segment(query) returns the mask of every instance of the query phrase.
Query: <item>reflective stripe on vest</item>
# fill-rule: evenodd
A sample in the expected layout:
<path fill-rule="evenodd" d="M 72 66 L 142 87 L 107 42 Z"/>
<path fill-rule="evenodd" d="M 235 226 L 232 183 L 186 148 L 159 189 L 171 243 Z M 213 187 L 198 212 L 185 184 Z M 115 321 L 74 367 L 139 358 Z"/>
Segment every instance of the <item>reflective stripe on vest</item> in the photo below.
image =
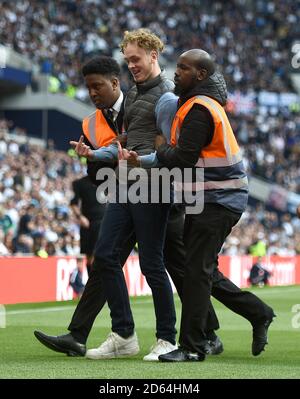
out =
<path fill-rule="evenodd" d="M 226 179 L 225 175 L 223 181 L 218 181 L 211 180 L 203 182 L 193 187 L 189 183 L 184 189 L 196 191 L 200 190 L 229 189 L 235 189 L 246 188 L 248 180 L 242 168 L 242 157 L 236 140 L 226 114 L 222 106 L 215 100 L 206 96 L 199 95 L 191 98 L 180 107 L 177 112 L 174 119 L 171 130 L 171 145 L 176 146 L 183 121 L 186 116 L 195 103 L 197 103 L 205 107 L 211 113 L 214 123 L 214 134 L 211 143 L 202 149 L 195 167 L 204 168 L 205 175 L 205 168 L 210 168 L 209 174 L 212 178 L 214 174 L 214 168 L 227 167 L 235 165 L 241 168 L 239 175 L 242 177 L 235 179 Z M 200 187 L 202 183 L 202 189 Z"/>
<path fill-rule="evenodd" d="M 104 146 L 108 146 L 116 136 L 117 133 L 112 130 L 104 116 L 101 110 L 98 109 L 83 120 L 82 127 L 84 133 L 86 137 L 95 149 L 97 149 Z"/>
<path fill-rule="evenodd" d="M 175 181 L 174 182 L 174 187 L 176 191 L 182 190 L 187 191 L 199 191 L 204 190 L 227 189 L 235 189 L 246 188 L 248 185 L 248 181 L 247 177 L 242 177 L 244 178 L 237 179 L 233 179 L 221 181 L 217 181 L 195 182 L 183 183 Z"/>

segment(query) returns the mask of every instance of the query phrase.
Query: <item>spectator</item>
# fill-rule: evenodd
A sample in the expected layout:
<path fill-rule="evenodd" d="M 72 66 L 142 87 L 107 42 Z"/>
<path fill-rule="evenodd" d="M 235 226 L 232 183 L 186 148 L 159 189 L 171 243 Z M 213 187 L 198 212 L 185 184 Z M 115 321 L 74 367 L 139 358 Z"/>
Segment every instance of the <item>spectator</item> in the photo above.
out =
<path fill-rule="evenodd" d="M 72 273 L 70 277 L 70 285 L 73 289 L 76 295 L 80 298 L 83 292 L 85 285 L 83 281 L 84 261 L 84 257 L 82 256 L 77 256 L 77 266 L 75 270 Z"/>
<path fill-rule="evenodd" d="M 8 249 L 5 245 L 3 241 L 4 241 L 4 233 L 0 228 L 0 256 L 6 256 L 10 254 L 10 251 Z"/>
<path fill-rule="evenodd" d="M 266 243 L 264 240 L 264 233 L 260 232 L 259 231 L 257 238 L 258 236 L 258 240 L 256 241 L 250 246 L 249 250 L 249 254 L 253 256 L 254 257 L 260 257 L 265 256 L 267 251 L 266 247 Z"/>
<path fill-rule="evenodd" d="M 269 284 L 269 279 L 271 275 L 271 273 L 262 266 L 262 258 L 258 257 L 256 262 L 253 265 L 250 271 L 249 280 L 252 286 L 257 286 L 262 287 Z"/>

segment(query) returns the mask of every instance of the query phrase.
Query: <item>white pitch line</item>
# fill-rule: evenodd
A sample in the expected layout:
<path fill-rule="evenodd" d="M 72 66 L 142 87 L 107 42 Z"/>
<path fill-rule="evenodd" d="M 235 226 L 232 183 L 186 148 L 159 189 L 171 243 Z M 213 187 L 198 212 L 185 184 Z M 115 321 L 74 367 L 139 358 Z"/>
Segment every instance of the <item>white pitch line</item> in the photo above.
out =
<path fill-rule="evenodd" d="M 75 308 L 75 306 L 63 306 L 59 307 L 51 307 L 36 309 L 25 309 L 12 311 L 8 310 L 6 313 L 8 315 L 28 314 L 34 313 L 38 313 L 53 312 L 60 311 L 71 310 Z"/>
<path fill-rule="evenodd" d="M 74 306 L 65 306 L 47 307 L 36 309 L 9 310 L 5 311 L 7 315 L 12 315 L 25 314 L 38 313 L 55 312 L 62 311 L 71 310 L 75 309 L 76 305 L 72 305 Z M 275 287 L 268 290 L 264 291 L 264 288 L 250 291 L 255 294 L 262 294 L 262 296 L 271 294 L 272 295 L 276 295 L 282 293 L 282 290 L 279 288 L 276 289 Z M 300 292 L 300 286 L 298 287 L 294 287 L 286 288 L 283 293 Z M 148 304 L 153 302 L 152 298 L 147 300 L 145 300 L 138 302 L 132 303 L 133 307 L 135 305 Z"/>
<path fill-rule="evenodd" d="M 259 294 L 262 294 L 262 296 L 272 294 L 270 295 L 277 294 L 284 294 L 288 293 L 299 292 L 300 294 L 300 284 L 298 287 L 294 287 L 286 288 L 288 286 L 282 286 L 279 288 L 272 288 L 264 290 L 264 288 L 258 288 L 254 290 L 251 290 L 252 293 L 259 296 Z M 280 289 L 282 288 L 285 288 L 284 290 Z"/>
<path fill-rule="evenodd" d="M 47 307 L 36 309 L 31 309 L 11 310 L 7 310 L 6 313 L 8 315 L 29 314 L 36 313 L 40 313 L 53 312 L 69 310 L 74 310 L 76 306 L 74 305 L 72 306 Z M 148 299 L 150 300 L 146 300 L 139 302 L 135 302 L 133 305 L 132 303 L 133 307 L 135 305 L 148 304 L 153 302 L 152 299 Z"/>

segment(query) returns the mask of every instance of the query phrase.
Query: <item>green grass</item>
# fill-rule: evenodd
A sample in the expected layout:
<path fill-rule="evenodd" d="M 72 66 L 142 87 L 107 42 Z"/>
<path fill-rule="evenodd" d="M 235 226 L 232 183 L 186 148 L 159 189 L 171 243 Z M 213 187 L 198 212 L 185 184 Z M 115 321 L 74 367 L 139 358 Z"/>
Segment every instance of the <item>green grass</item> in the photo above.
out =
<path fill-rule="evenodd" d="M 207 357 L 205 362 L 173 364 L 143 362 L 142 358 L 154 342 L 154 315 L 151 297 L 135 298 L 131 299 L 141 351 L 136 357 L 101 361 L 94 361 L 83 358 L 73 358 L 51 351 L 40 344 L 32 334 L 35 329 L 54 335 L 65 333 L 75 307 L 75 302 L 11 305 L 7 305 L 7 328 L 0 328 L 0 378 L 55 378 L 140 379 L 183 378 L 188 379 L 235 378 L 244 379 L 261 378 L 300 378 L 300 328 L 292 328 L 292 306 L 300 302 L 300 286 L 255 289 L 251 290 L 274 308 L 277 316 L 269 331 L 269 344 L 263 354 L 256 358 L 251 355 L 252 328 L 248 322 L 230 311 L 218 302 L 214 301 L 221 327 L 218 333 L 224 343 L 225 351 L 221 355 Z M 101 315 L 97 318 L 88 342 L 89 348 L 98 346 L 108 335 L 110 323 L 108 310 L 106 306 Z M 178 326 L 180 318 L 180 302 L 176 295 L 176 304 L 178 312 Z"/>

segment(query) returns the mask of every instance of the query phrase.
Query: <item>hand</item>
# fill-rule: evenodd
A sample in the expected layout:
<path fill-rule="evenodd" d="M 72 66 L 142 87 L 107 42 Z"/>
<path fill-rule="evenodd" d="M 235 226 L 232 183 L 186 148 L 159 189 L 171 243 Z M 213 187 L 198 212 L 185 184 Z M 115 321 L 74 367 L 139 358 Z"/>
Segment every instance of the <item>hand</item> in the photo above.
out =
<path fill-rule="evenodd" d="M 128 166 L 135 167 L 140 167 L 140 161 L 138 158 L 138 154 L 134 151 L 129 151 L 126 149 L 122 148 L 120 143 L 117 140 L 118 150 L 118 157 L 119 161 L 126 161 L 128 162 Z"/>
<path fill-rule="evenodd" d="M 130 157 L 127 160 L 129 166 L 132 167 L 140 167 L 141 165 L 141 163 L 138 154 L 134 151 L 129 151 L 129 153 Z"/>
<path fill-rule="evenodd" d="M 69 142 L 79 156 L 85 157 L 88 159 L 92 159 L 93 157 L 93 152 L 90 147 L 83 143 L 84 138 L 83 134 L 78 141 L 80 142 L 72 141 Z"/>
<path fill-rule="evenodd" d="M 127 141 L 127 134 L 121 134 L 117 136 L 112 142 L 112 143 L 116 143 L 119 142 L 123 148 L 126 145 Z"/>
<path fill-rule="evenodd" d="M 118 148 L 118 160 L 120 161 L 125 160 L 126 152 L 126 151 L 129 152 L 125 149 L 123 149 L 119 141 L 116 141 Z"/>
<path fill-rule="evenodd" d="M 90 224 L 89 220 L 84 216 L 82 215 L 80 215 L 79 219 L 79 223 L 81 227 L 86 228 L 86 229 L 89 228 Z"/>
<path fill-rule="evenodd" d="M 119 161 L 121 160 L 125 160 L 127 161 L 130 157 L 130 153 L 127 149 L 123 148 L 122 147 L 119 141 L 116 141 L 118 148 L 118 157 Z"/>
<path fill-rule="evenodd" d="M 162 145 L 167 143 L 167 141 L 165 137 L 166 136 L 161 135 L 157 135 L 155 139 L 155 149 L 159 149 L 157 148 L 160 147 Z"/>
<path fill-rule="evenodd" d="M 134 151 L 129 151 L 125 148 L 122 148 L 120 143 L 117 140 L 118 148 L 118 157 L 119 161 L 126 161 L 128 162 L 128 166 L 135 167 L 140 167 L 141 165 L 138 154 Z"/>

